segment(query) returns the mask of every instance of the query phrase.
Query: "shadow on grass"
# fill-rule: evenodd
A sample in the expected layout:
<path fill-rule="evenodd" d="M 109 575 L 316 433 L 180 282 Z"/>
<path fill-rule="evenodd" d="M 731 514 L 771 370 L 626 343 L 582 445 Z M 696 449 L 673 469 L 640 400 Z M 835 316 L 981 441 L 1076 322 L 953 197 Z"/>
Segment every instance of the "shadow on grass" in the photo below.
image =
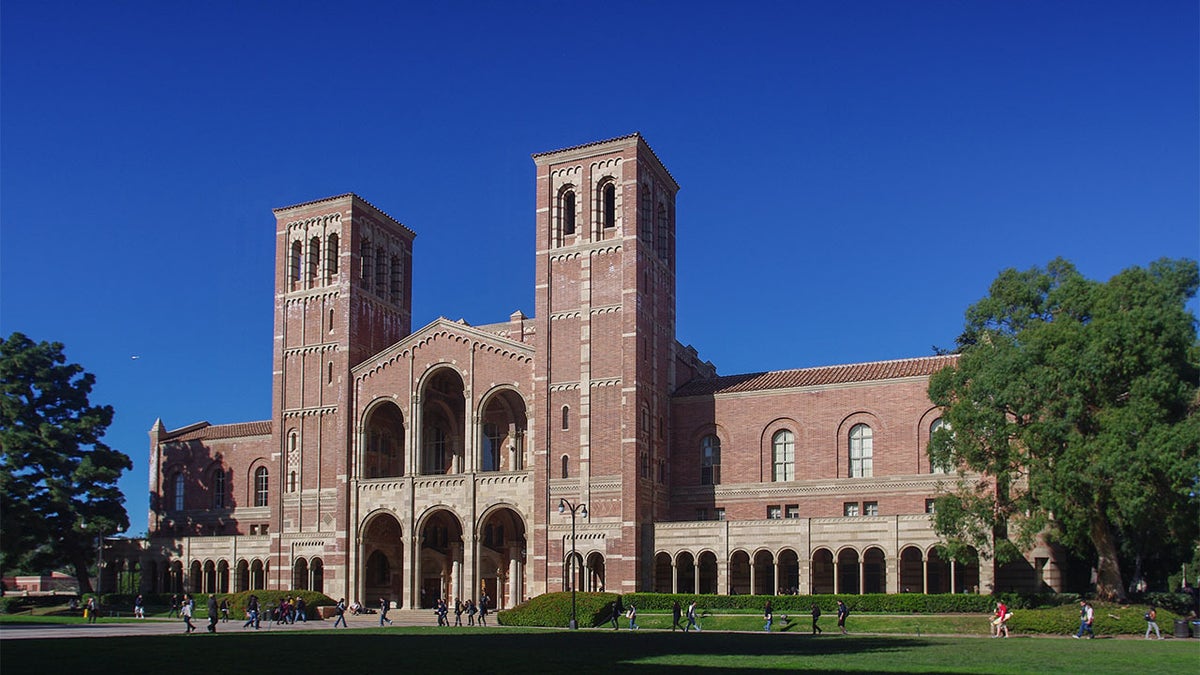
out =
<path fill-rule="evenodd" d="M 18 640 L 5 642 L 0 664 L 2 672 L 44 672 L 49 662 L 61 673 L 114 665 L 113 672 L 129 673 L 198 672 L 205 670 L 257 670 L 255 663 L 273 672 L 375 671 L 501 673 L 645 673 L 660 672 L 727 673 L 739 671 L 794 671 L 814 668 L 811 658 L 875 654 L 869 660 L 895 663 L 903 652 L 928 644 L 908 637 L 818 637 L 728 633 L 690 633 L 607 631 L 542 631 L 401 629 L 397 630 L 255 634 L 230 631 L 216 635 L 117 637 L 104 639 Z M 822 658 L 835 672 L 880 672 L 878 667 L 861 666 L 844 669 Z"/>

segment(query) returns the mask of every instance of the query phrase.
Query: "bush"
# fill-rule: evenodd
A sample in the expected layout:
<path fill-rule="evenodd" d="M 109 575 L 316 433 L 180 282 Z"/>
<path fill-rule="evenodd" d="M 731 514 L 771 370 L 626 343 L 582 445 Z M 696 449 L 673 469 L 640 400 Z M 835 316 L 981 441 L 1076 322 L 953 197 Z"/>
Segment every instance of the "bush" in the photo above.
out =
<path fill-rule="evenodd" d="M 499 624 L 511 626 L 530 626 L 567 627 L 571 616 L 572 596 L 571 592 L 557 592 L 540 595 L 518 605 L 514 608 L 498 612 L 496 616 Z M 611 616 L 610 604 L 619 597 L 615 593 L 576 593 L 576 613 L 578 625 L 582 627 L 593 627 L 598 626 L 610 620 Z"/>
<path fill-rule="evenodd" d="M 1054 634 L 1074 634 L 1079 630 L 1080 612 L 1077 604 L 1073 606 L 1064 606 L 1028 611 L 1016 611 L 1008 624 L 1011 633 Z M 1094 615 L 1093 632 L 1098 635 L 1144 634 L 1147 624 L 1143 617 L 1148 608 L 1142 605 L 1121 605 L 1093 602 Z M 1160 608 L 1157 613 L 1157 622 L 1164 633 L 1169 633 L 1173 626 L 1173 622 L 1178 616 L 1172 612 Z"/>
<path fill-rule="evenodd" d="M 261 620 L 266 620 L 270 610 L 278 606 L 282 599 L 290 597 L 298 597 L 303 598 L 306 604 L 307 619 L 319 619 L 315 608 L 322 606 L 334 606 L 337 602 L 322 593 L 312 591 L 253 590 L 218 596 L 218 601 L 223 598 L 228 598 L 231 618 L 241 619 L 245 616 L 247 603 L 251 595 L 256 595 L 259 600 Z M 202 596 L 197 593 L 197 604 L 200 605 Z"/>
<path fill-rule="evenodd" d="M 699 608 L 710 611 L 723 610 L 762 610 L 767 600 L 771 602 L 775 611 L 799 614 L 809 614 L 814 603 L 826 612 L 831 612 L 840 598 L 854 612 L 893 613 L 969 613 L 992 612 L 997 598 L 971 594 L 952 594 L 930 595 L 921 594 L 815 595 L 792 595 L 772 596 L 750 595 L 711 595 L 634 593 L 624 596 L 625 604 L 633 603 L 641 610 L 669 610 L 676 599 L 685 607 L 695 597 Z"/>
<path fill-rule="evenodd" d="M 29 606 L 24 602 L 25 598 L 9 596 L 0 597 L 0 614 L 16 614 L 28 610 Z"/>

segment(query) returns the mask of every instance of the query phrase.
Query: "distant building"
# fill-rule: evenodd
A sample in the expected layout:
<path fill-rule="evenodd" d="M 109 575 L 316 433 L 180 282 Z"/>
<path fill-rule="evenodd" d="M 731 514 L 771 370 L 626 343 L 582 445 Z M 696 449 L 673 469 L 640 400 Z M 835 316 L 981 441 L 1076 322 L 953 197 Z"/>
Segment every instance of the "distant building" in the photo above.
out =
<path fill-rule="evenodd" d="M 77 593 L 79 589 L 78 581 L 73 577 L 59 572 L 53 572 L 47 575 L 6 576 L 2 580 L 6 594 L 23 594 L 34 595 L 60 593 Z"/>
<path fill-rule="evenodd" d="M 517 311 L 500 323 L 476 326 L 443 318 L 411 331 L 413 231 L 353 193 L 277 209 L 273 412 L 270 420 L 168 429 L 158 420 L 150 432 L 151 545 L 140 563 L 146 590 L 232 591 L 255 588 L 312 589 L 352 599 L 387 597 L 406 607 L 428 607 L 437 597 L 488 597 L 501 608 L 542 592 L 567 589 L 720 593 L 940 592 L 1059 586 L 1056 558 L 1044 549 L 1003 570 L 984 560 L 954 565 L 938 557 L 927 511 L 945 477 L 931 469 L 924 449 L 941 416 L 925 394 L 929 375 L 953 361 L 950 355 L 723 377 L 676 337 L 676 181 L 637 134 L 535 155 L 537 200 L 533 318 Z M 502 260 L 494 270 L 461 270 L 448 260 L 435 277 L 505 274 Z M 580 505 L 572 559 L 571 516 L 558 513 L 561 500 Z"/>

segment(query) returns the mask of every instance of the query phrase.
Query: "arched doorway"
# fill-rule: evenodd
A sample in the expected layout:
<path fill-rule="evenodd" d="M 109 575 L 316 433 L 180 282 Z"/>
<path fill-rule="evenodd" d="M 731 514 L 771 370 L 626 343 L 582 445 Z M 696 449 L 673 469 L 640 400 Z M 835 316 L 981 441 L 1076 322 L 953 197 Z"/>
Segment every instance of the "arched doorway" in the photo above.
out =
<path fill-rule="evenodd" d="M 703 551 L 698 558 L 699 590 L 699 594 L 718 594 L 718 580 L 717 576 L 718 572 L 716 555 L 712 552 L 708 551 Z"/>
<path fill-rule="evenodd" d="M 465 406 L 464 383 L 456 370 L 444 366 L 428 377 L 422 389 L 421 407 L 421 437 L 420 473 L 424 475 L 450 474 L 464 471 L 463 454 L 464 450 Z"/>
<path fill-rule="evenodd" d="M 730 594 L 739 595 L 752 594 L 751 588 L 750 559 L 748 552 L 738 550 L 734 552 L 730 559 L 730 568 L 729 572 L 730 580 Z"/>
<path fill-rule="evenodd" d="M 323 562 L 321 558 L 314 558 L 310 564 L 311 590 L 322 593 L 324 592 L 323 581 Z"/>
<path fill-rule="evenodd" d="M 861 594 L 862 591 L 858 551 L 852 548 L 846 548 L 839 552 L 837 559 L 837 578 L 838 585 L 836 592 L 842 594 Z"/>
<path fill-rule="evenodd" d="M 256 559 L 251 563 L 250 572 L 250 590 L 261 590 L 265 588 L 265 584 L 266 568 L 263 561 Z"/>
<path fill-rule="evenodd" d="M 456 598 L 477 598 L 477 590 L 464 587 L 463 563 L 464 559 L 462 526 L 459 518 L 447 509 L 436 509 L 425 517 L 420 533 L 418 588 L 420 596 L 420 607 L 429 609 L 438 598 L 444 598 L 451 606 Z"/>
<path fill-rule="evenodd" d="M 697 579 L 694 558 L 692 553 L 684 551 L 677 554 L 676 559 L 677 581 L 677 587 L 674 592 L 679 593 L 697 593 L 696 581 Z"/>
<path fill-rule="evenodd" d="M 389 477 L 396 477 L 404 475 L 405 431 L 403 414 L 398 406 L 388 399 L 372 406 L 364 423 L 362 438 L 363 450 L 361 468 L 361 476 L 366 479 Z"/>
<path fill-rule="evenodd" d="M 834 581 L 835 571 L 832 552 L 824 548 L 820 548 L 813 552 L 810 575 L 811 594 L 832 594 L 836 591 Z"/>
<path fill-rule="evenodd" d="M 481 522 L 476 538 L 479 543 L 476 556 L 481 591 L 487 595 L 493 606 L 501 609 L 511 607 L 522 601 L 525 593 L 525 552 L 526 542 L 524 521 L 516 511 L 507 507 L 499 507 L 485 514 Z"/>
<path fill-rule="evenodd" d="M 572 553 L 567 546 L 563 565 L 564 569 L 563 580 L 563 591 L 569 591 L 573 590 L 582 591 L 586 591 L 586 576 L 583 556 L 577 551 Z"/>
<path fill-rule="evenodd" d="M 925 593 L 924 574 L 924 565 L 920 549 L 914 546 L 906 546 L 901 551 L 899 565 L 899 587 L 901 592 Z"/>
<path fill-rule="evenodd" d="M 754 594 L 761 595 L 775 595 L 775 570 L 773 554 L 769 551 L 761 550 L 755 553 L 753 567 L 753 574 Z"/>
<path fill-rule="evenodd" d="M 250 568 L 248 562 L 243 559 L 238 561 L 235 570 L 235 587 L 238 592 L 241 592 L 250 590 L 251 581 Z"/>
<path fill-rule="evenodd" d="M 863 575 L 862 590 L 866 593 L 886 593 L 886 557 L 883 551 L 877 547 L 871 547 L 864 552 L 862 565 Z"/>
<path fill-rule="evenodd" d="M 176 560 L 170 563 L 168 574 L 168 591 L 174 593 L 184 592 L 184 577 L 182 561 Z"/>
<path fill-rule="evenodd" d="M 309 572 L 307 560 L 300 558 L 294 562 L 293 568 L 292 589 L 297 590 L 308 590 L 308 576 Z"/>
<path fill-rule="evenodd" d="M 363 531 L 362 539 L 363 569 L 362 576 L 363 596 L 362 601 L 370 606 L 375 606 L 380 598 L 403 605 L 403 576 L 404 545 L 400 523 L 392 513 L 381 512 L 370 516 Z M 323 565 L 321 570 L 323 586 Z"/>
<path fill-rule="evenodd" d="M 220 593 L 228 593 L 230 588 L 230 567 L 228 561 L 222 560 L 217 563 L 217 584 L 216 591 Z"/>
<path fill-rule="evenodd" d="M 201 563 L 197 560 L 194 560 L 189 567 L 188 586 L 191 593 L 203 593 L 203 575 Z"/>
<path fill-rule="evenodd" d="M 670 555 L 665 552 L 660 552 L 655 555 L 654 562 L 654 592 L 661 593 L 670 593 L 674 592 L 672 585 L 672 568 Z"/>
<path fill-rule="evenodd" d="M 525 400 L 515 391 L 504 389 L 496 392 L 489 396 L 482 406 L 483 412 L 480 425 L 479 454 L 476 465 L 481 472 L 504 471 L 516 471 L 524 469 L 524 446 L 527 424 Z"/>
<path fill-rule="evenodd" d="M 790 549 L 785 549 L 778 554 L 778 561 L 780 581 L 779 594 L 798 594 L 800 582 L 799 579 L 799 561 L 798 554 L 794 551 Z"/>
<path fill-rule="evenodd" d="M 587 555 L 585 562 L 587 583 L 586 590 L 590 592 L 600 592 L 605 590 L 605 560 L 603 555 L 599 552 L 593 552 Z"/>

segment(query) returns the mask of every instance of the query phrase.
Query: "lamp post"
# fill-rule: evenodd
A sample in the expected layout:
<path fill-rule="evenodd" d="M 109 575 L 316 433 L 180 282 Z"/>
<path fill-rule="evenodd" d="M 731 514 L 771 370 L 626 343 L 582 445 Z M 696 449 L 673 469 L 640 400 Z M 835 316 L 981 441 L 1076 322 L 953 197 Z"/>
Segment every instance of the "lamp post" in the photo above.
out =
<path fill-rule="evenodd" d="M 571 535 L 570 578 L 572 597 L 572 604 L 571 617 L 569 626 L 571 630 L 577 629 L 576 610 L 576 581 L 574 572 L 576 561 L 576 516 L 577 510 L 582 517 L 587 518 L 587 509 L 585 504 L 574 505 L 566 499 L 560 498 L 558 509 L 560 516 L 568 510 L 570 511 L 572 528 Z"/>

